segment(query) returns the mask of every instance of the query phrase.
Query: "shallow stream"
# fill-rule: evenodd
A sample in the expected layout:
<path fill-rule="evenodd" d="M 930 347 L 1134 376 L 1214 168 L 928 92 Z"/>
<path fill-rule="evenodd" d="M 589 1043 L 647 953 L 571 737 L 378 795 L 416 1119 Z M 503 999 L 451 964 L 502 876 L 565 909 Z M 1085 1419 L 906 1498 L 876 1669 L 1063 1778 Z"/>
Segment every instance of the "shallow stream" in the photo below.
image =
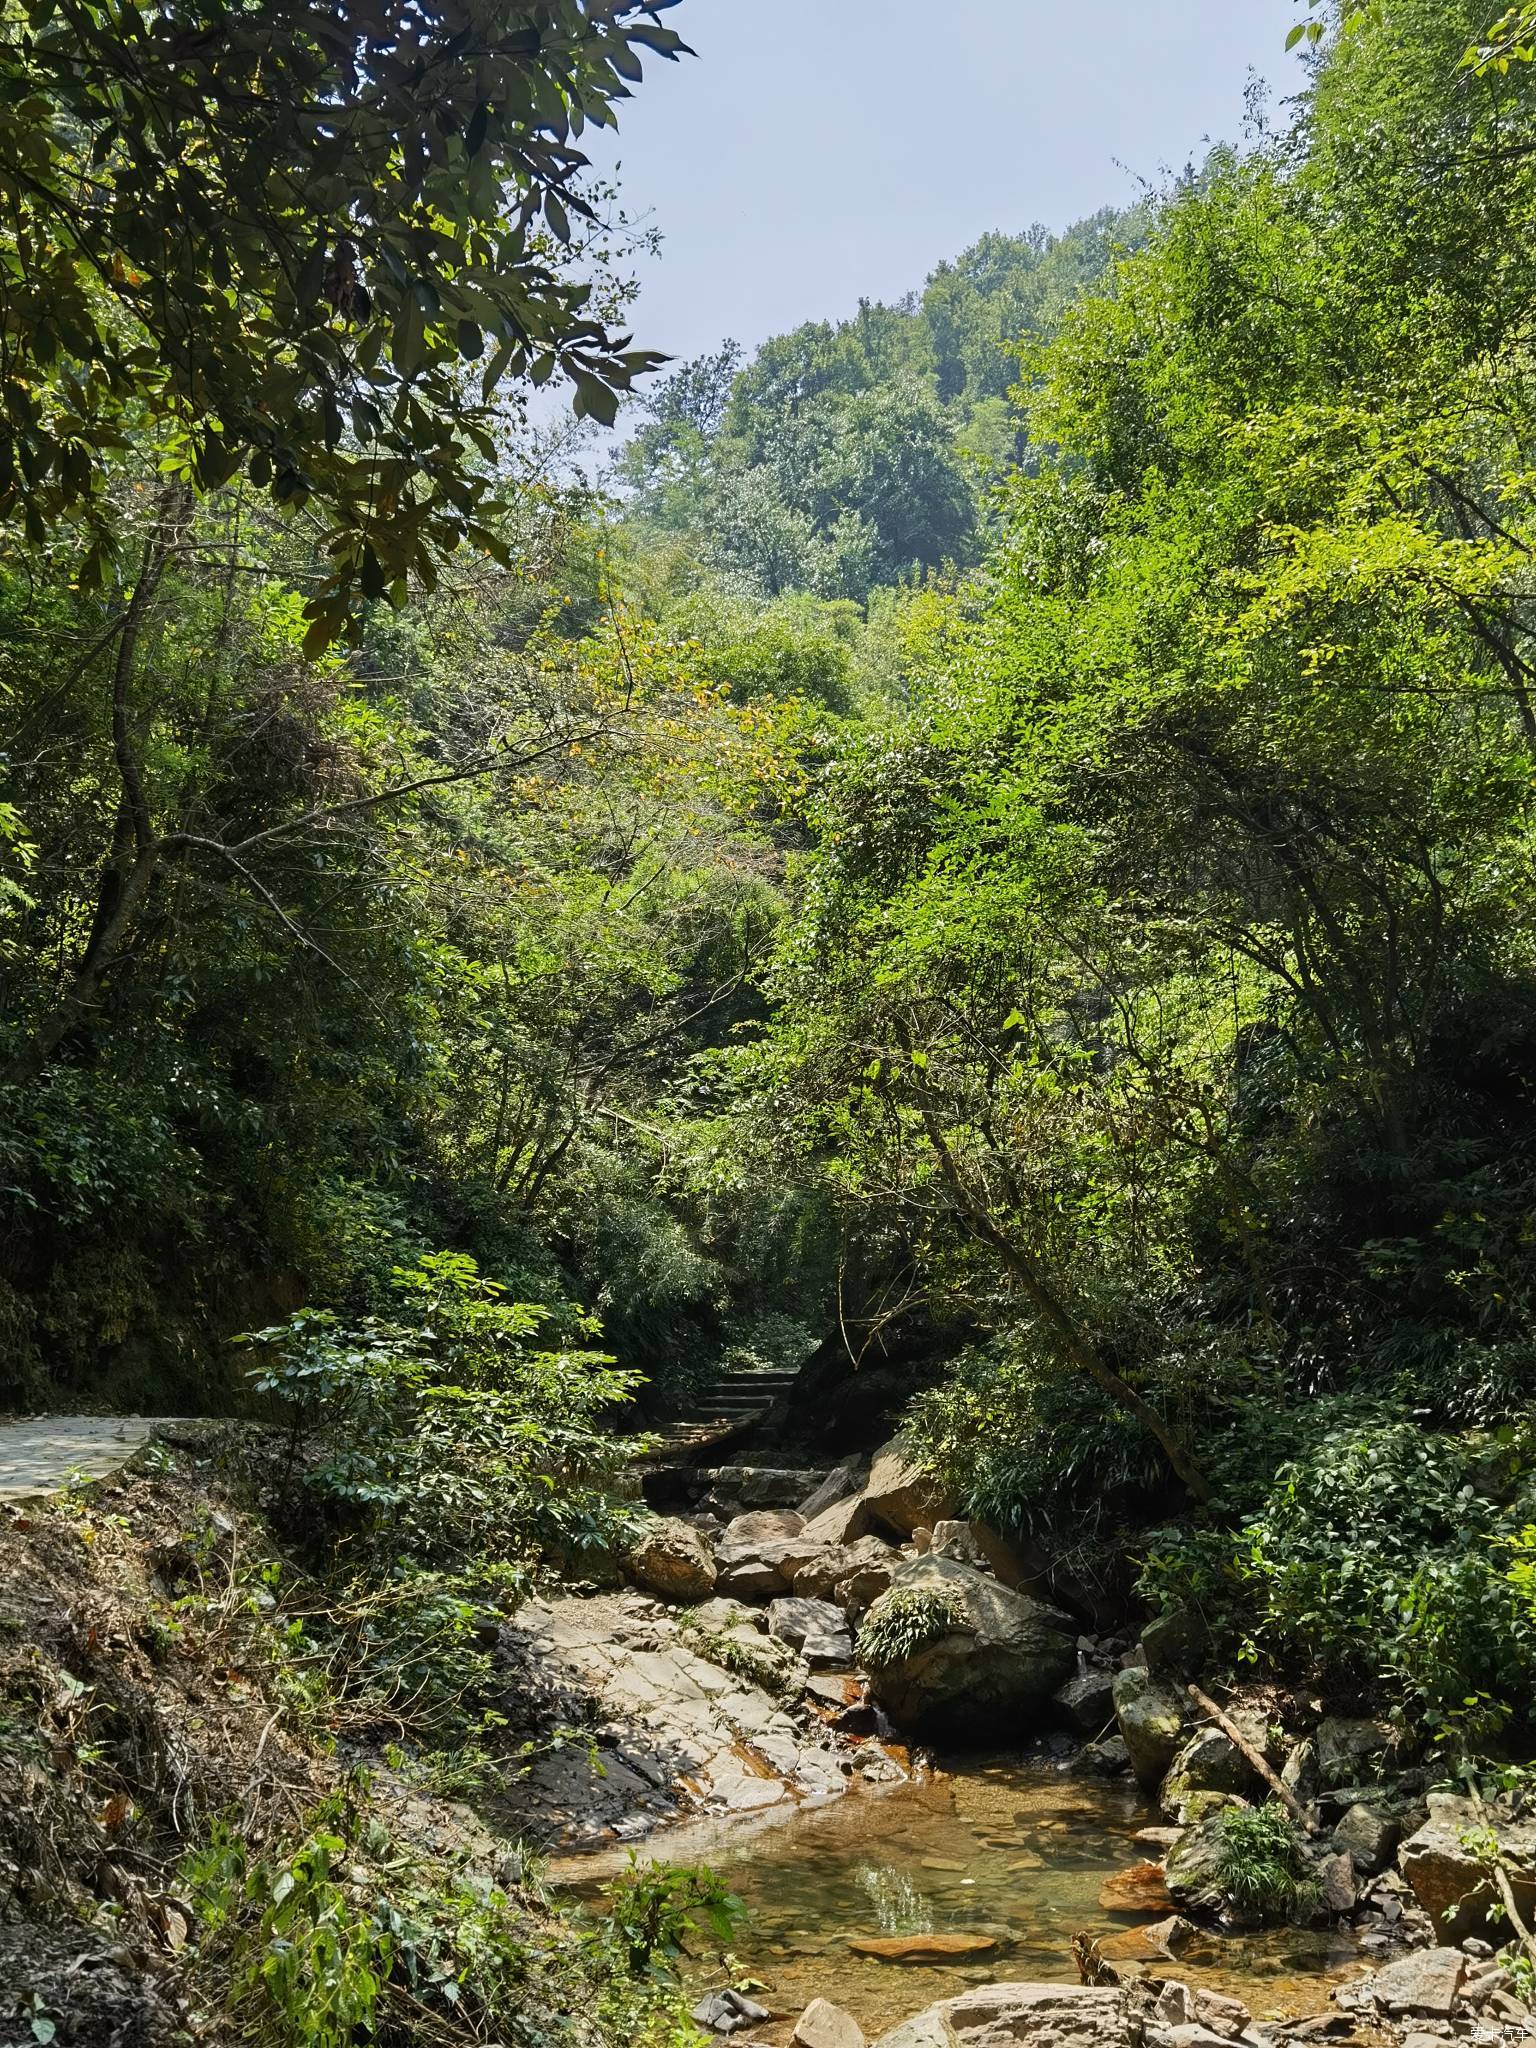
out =
<path fill-rule="evenodd" d="M 643 1858 L 712 1865 L 749 1909 L 734 1946 L 739 1963 L 766 1988 L 759 1999 L 784 2019 L 753 2031 L 761 2038 L 783 2039 L 800 2008 L 820 1994 L 848 2008 L 871 2038 L 940 1998 L 998 1978 L 1077 1981 L 1070 1943 L 1080 1929 L 1098 1935 L 1142 1925 L 1159 1915 L 1105 1912 L 1099 1890 L 1108 1876 L 1159 1852 L 1133 1843 L 1133 1833 L 1159 1819 L 1129 1789 L 1071 1778 L 1048 1762 L 1002 1757 L 974 1759 L 915 1783 L 851 1792 L 847 1797 L 766 1821 L 701 1823 L 661 1835 L 638 1852 Z M 1242 1997 L 1257 2018 L 1325 2010 L 1331 1986 L 1359 1973 L 1362 1957 L 1351 1937 L 1324 1931 L 1281 1930 L 1257 1935 L 1204 1937 L 1162 1970 Z M 894 1962 L 856 1955 L 848 1945 L 854 1938 L 963 1933 L 996 1942 L 991 1951 L 944 1962 Z M 556 1880 L 588 1892 L 623 1866 L 623 1856 L 567 1860 L 552 1872 Z"/>

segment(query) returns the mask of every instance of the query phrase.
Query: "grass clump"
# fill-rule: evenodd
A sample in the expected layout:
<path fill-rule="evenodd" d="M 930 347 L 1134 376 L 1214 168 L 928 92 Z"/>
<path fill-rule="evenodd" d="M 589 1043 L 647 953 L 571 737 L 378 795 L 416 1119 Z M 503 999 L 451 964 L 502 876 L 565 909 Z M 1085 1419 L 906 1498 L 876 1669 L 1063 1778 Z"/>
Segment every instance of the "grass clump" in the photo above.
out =
<path fill-rule="evenodd" d="M 1218 1851 L 1212 1890 L 1246 1917 L 1259 1921 L 1305 1920 L 1321 1901 L 1322 1884 L 1307 1859 L 1301 1835 L 1279 1805 L 1273 1802 L 1259 1808 L 1229 1807 L 1217 1816 Z"/>
<path fill-rule="evenodd" d="M 866 1669 L 875 1670 L 901 1663 L 949 1634 L 971 1629 L 964 1607 L 953 1594 L 938 1588 L 895 1588 L 880 1596 L 869 1609 L 857 1636 L 857 1656 Z"/>

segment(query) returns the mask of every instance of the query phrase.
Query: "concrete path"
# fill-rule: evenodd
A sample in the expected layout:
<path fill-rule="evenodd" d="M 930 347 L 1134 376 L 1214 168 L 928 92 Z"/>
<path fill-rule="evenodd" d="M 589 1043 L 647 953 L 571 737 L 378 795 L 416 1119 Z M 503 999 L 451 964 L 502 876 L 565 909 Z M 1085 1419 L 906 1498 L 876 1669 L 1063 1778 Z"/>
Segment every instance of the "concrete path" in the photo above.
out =
<path fill-rule="evenodd" d="M 76 1478 L 100 1479 L 113 1473 L 140 1449 L 164 1418 L 80 1416 L 56 1415 L 0 1424 L 0 1502 L 35 1499 L 60 1491 Z"/>

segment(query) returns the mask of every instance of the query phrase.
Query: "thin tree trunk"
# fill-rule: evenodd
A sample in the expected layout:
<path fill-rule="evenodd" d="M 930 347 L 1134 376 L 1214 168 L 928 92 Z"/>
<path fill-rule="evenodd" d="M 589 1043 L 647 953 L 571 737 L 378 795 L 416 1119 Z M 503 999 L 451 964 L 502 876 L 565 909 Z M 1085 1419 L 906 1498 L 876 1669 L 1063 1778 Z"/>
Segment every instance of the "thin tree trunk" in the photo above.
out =
<path fill-rule="evenodd" d="M 1181 1436 L 1165 1417 L 1106 1363 L 1034 1263 L 996 1223 L 967 1186 L 925 1090 L 918 1089 L 918 1108 L 943 1178 L 971 1233 L 994 1250 L 1050 1331 L 1065 1363 L 1093 1381 L 1118 1405 L 1135 1418 L 1160 1447 L 1172 1471 L 1197 1501 L 1207 1503 L 1211 1496 L 1209 1483 Z"/>
<path fill-rule="evenodd" d="M 1288 1809 L 1310 1836 L 1317 1836 L 1321 1831 L 1319 1823 L 1277 1775 L 1262 1754 L 1248 1740 L 1237 1726 L 1210 1697 L 1193 1683 L 1185 1688 L 1193 1701 L 1214 1720 L 1219 1728 L 1239 1750 L 1257 1774 Z"/>
<path fill-rule="evenodd" d="M 167 502 L 155 532 L 145 541 L 138 577 L 124 617 L 112 670 L 111 719 L 113 749 L 121 790 L 111 841 L 98 883 L 96 907 L 91 929 L 62 1000 L 39 1023 L 26 1045 L 0 1071 L 0 1085 L 28 1086 L 41 1076 L 66 1038 L 90 1015 L 99 997 L 102 981 L 119 956 L 126 937 L 158 871 L 165 844 L 154 828 L 133 736 L 130 699 L 139 638 L 171 552 L 166 529 L 172 507 Z"/>
<path fill-rule="evenodd" d="M 12 1086 L 29 1085 L 44 1073 L 61 1043 L 94 1009 L 104 976 L 118 957 L 125 937 L 158 869 L 161 849 L 156 842 L 122 875 L 117 875 L 113 907 L 103 920 L 100 916 L 63 999 L 37 1027 L 28 1043 L 0 1072 L 0 1082 Z"/>

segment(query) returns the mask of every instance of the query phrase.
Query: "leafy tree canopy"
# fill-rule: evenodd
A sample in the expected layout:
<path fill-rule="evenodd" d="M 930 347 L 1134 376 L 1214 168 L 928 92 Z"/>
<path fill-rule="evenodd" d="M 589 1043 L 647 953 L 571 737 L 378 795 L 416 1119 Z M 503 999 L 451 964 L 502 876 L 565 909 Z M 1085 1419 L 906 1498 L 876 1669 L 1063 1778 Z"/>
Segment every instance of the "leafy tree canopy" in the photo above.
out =
<path fill-rule="evenodd" d="M 405 582 L 464 540 L 497 547 L 485 510 L 496 485 L 498 397 L 508 380 L 570 378 L 578 412 L 612 419 L 618 392 L 658 359 L 611 332 L 562 255 L 592 213 L 578 140 L 588 122 L 609 125 L 648 53 L 674 59 L 686 46 L 657 17 L 674 0 L 491 0 L 350 0 L 227 6 L 211 0 L 138 8 L 102 0 L 23 0 L 0 31 L 0 204 L 5 230 L 0 272 L 0 517 L 20 517 L 36 543 L 60 514 L 96 521 L 99 537 L 81 570 L 99 579 L 109 543 L 102 495 L 113 457 L 149 424 L 162 444 L 161 467 L 207 491 L 243 471 L 283 506 L 321 520 L 330 574 L 309 605 L 315 645 L 340 631 L 358 597 L 404 596 Z"/>

